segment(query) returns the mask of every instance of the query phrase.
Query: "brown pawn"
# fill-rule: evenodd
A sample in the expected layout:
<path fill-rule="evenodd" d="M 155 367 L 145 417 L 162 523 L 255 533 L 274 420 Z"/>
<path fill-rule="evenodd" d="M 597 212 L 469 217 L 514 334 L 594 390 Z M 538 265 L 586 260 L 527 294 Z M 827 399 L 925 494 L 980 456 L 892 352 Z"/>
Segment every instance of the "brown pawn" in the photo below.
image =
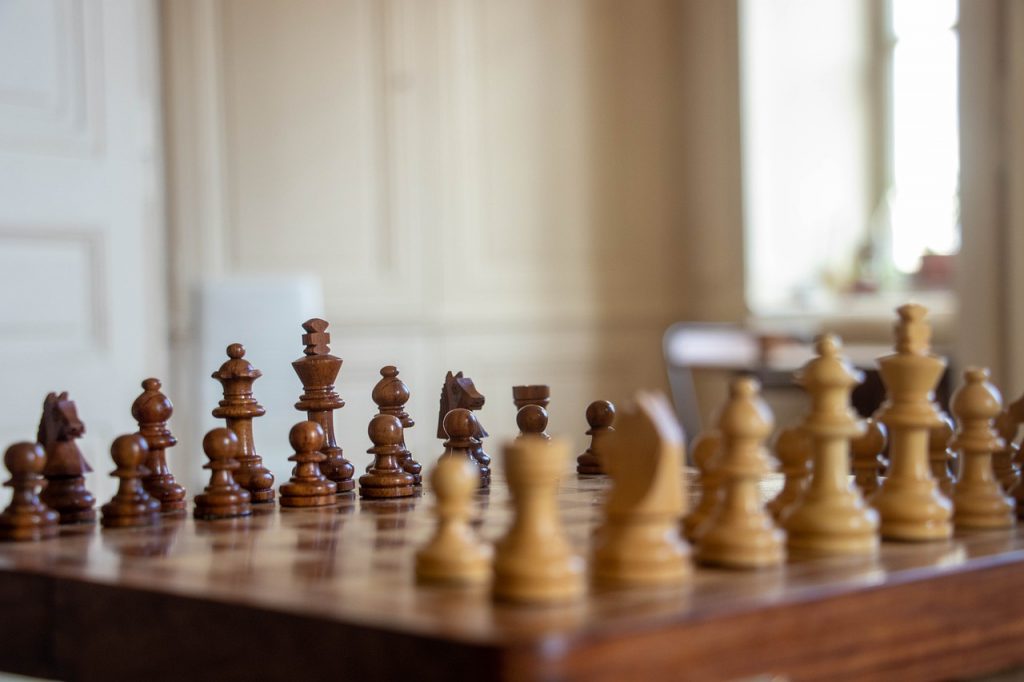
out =
<path fill-rule="evenodd" d="M 954 435 L 953 423 L 950 417 L 943 412 L 940 413 L 941 422 L 929 430 L 929 464 L 933 475 L 943 493 L 948 497 L 953 496 L 954 480 L 951 474 L 951 464 L 954 457 L 953 453 L 949 448 L 949 444 Z"/>
<path fill-rule="evenodd" d="M 374 461 L 368 472 L 359 478 L 360 495 L 367 498 L 395 498 L 415 495 L 414 484 L 415 480 L 412 475 L 403 471 L 399 463 L 402 452 L 403 430 L 400 420 L 393 415 L 377 414 L 371 420 L 367 431 L 373 446 L 367 452 L 374 455 Z"/>
<path fill-rule="evenodd" d="M 68 392 L 59 394 L 51 393 L 45 399 L 36 441 L 43 446 L 46 456 L 43 474 L 47 483 L 40 496 L 42 502 L 60 515 L 60 524 L 92 523 L 95 519 L 95 498 L 85 487 L 84 474 L 92 471 L 75 441 L 85 433 L 85 426 L 78 417 L 75 403 L 68 398 Z"/>
<path fill-rule="evenodd" d="M 872 417 L 865 421 L 866 429 L 863 435 L 853 438 L 850 443 L 851 453 L 851 468 L 855 478 L 855 483 L 865 498 L 876 491 L 880 485 L 879 475 L 886 465 L 884 454 L 887 442 L 887 431 L 884 425 Z"/>
<path fill-rule="evenodd" d="M 194 518 L 207 520 L 247 516 L 252 513 L 250 493 L 239 485 L 231 473 L 240 467 L 236 458 L 240 451 L 239 439 L 232 429 L 220 427 L 213 429 L 205 435 L 202 448 L 210 461 L 202 467 L 212 471 L 210 481 L 203 493 L 195 496 Z"/>
<path fill-rule="evenodd" d="M 402 451 L 400 462 L 402 469 L 413 476 L 417 486 L 422 485 L 421 471 L 422 467 L 413 457 L 406 444 L 404 437 L 404 430 L 415 426 L 415 422 L 404 409 L 410 397 L 410 392 L 406 384 L 398 377 L 399 371 L 397 367 L 391 365 L 383 367 L 380 371 L 382 378 L 375 386 L 372 392 L 372 399 L 378 406 L 380 414 L 389 414 L 398 418 L 403 426 L 403 439 L 401 445 Z"/>
<path fill-rule="evenodd" d="M 489 476 L 485 482 L 483 475 L 483 469 L 474 455 L 474 451 L 480 443 L 475 436 L 479 429 L 479 424 L 474 413 L 467 409 L 457 408 L 446 414 L 442 424 L 444 430 L 448 437 L 444 444 L 445 452 L 441 455 L 442 459 L 452 457 L 463 457 L 476 465 L 481 473 L 479 488 L 488 488 Z"/>
<path fill-rule="evenodd" d="M 185 512 L 187 491 L 176 482 L 167 465 L 165 450 L 176 445 L 177 441 L 167 427 L 167 422 L 173 414 L 173 404 L 161 391 L 161 382 L 155 378 L 147 378 L 142 383 L 143 392 L 134 402 L 131 409 L 132 415 L 139 425 L 139 433 L 145 438 L 149 453 L 144 464 L 146 471 L 142 478 L 142 483 L 147 493 L 157 500 L 160 504 L 162 512 Z"/>
<path fill-rule="evenodd" d="M 302 336 L 305 356 L 291 363 L 305 390 L 295 405 L 296 410 L 305 411 L 309 420 L 318 423 L 324 431 L 326 443 L 322 451 L 326 459 L 319 465 L 324 475 L 336 484 L 339 493 L 353 490 L 355 486 L 353 465 L 344 457 L 343 450 L 336 444 L 333 416 L 334 411 L 345 407 L 345 401 L 336 393 L 334 385 L 343 363 L 342 359 L 330 354 L 330 334 L 326 331 L 329 325 L 327 321 L 315 317 L 303 323 L 302 327 L 307 333 Z"/>
<path fill-rule="evenodd" d="M 255 451 L 252 427 L 252 419 L 265 415 L 265 410 L 253 397 L 252 384 L 262 376 L 262 372 L 256 369 L 244 358 L 245 350 L 242 344 L 234 343 L 227 347 L 228 360 L 210 376 L 222 383 L 225 397 L 212 412 L 214 417 L 225 419 L 227 427 L 236 433 L 239 443 L 237 458 L 238 468 L 234 475 L 236 482 L 251 493 L 251 503 L 269 503 L 274 501 L 274 476 L 263 464 L 262 458 Z"/>
<path fill-rule="evenodd" d="M 143 487 L 141 469 L 149 453 L 146 440 L 141 434 L 130 434 L 117 437 L 111 445 L 111 454 L 117 468 L 110 474 L 120 479 L 118 490 L 110 502 L 101 507 L 102 517 L 101 522 L 104 527 L 134 527 L 154 525 L 159 522 L 160 502 L 149 495 Z"/>
<path fill-rule="evenodd" d="M 12 488 L 12 497 L 10 505 L 0 515 L 0 540 L 11 541 L 34 541 L 57 536 L 59 515 L 54 511 L 46 507 L 39 499 L 37 490 L 44 482 L 42 474 L 45 464 L 45 452 L 37 443 L 21 442 L 12 445 L 5 451 L 4 462 L 12 477 L 3 485 Z"/>
<path fill-rule="evenodd" d="M 304 421 L 296 424 L 290 429 L 289 442 L 295 453 L 288 460 L 296 463 L 290 481 L 280 486 L 280 506 L 285 507 L 322 507 L 337 504 L 337 485 L 323 475 L 319 465 L 326 458 L 321 451 L 325 442 L 324 430 L 314 421 Z"/>
<path fill-rule="evenodd" d="M 546 409 L 550 401 L 550 387 L 546 385 L 519 385 L 512 388 L 514 404 L 518 411 L 527 405 L 536 405 Z"/>
<path fill-rule="evenodd" d="M 546 432 L 548 421 L 547 411 L 543 408 L 539 406 L 530 404 L 525 406 L 518 411 L 516 419 L 520 432 L 519 438 L 535 436 L 548 440 L 550 437 Z"/>
<path fill-rule="evenodd" d="M 587 450 L 577 458 L 577 473 L 598 475 L 605 473 L 601 461 L 601 456 L 606 438 L 615 430 L 613 425 L 616 413 L 614 405 L 610 401 L 598 400 L 591 403 L 586 410 L 586 419 L 590 428 L 586 431 L 586 435 L 591 436 L 591 443 Z"/>
<path fill-rule="evenodd" d="M 477 390 L 472 379 L 464 376 L 463 372 L 453 373 L 449 371 L 446 376 L 442 389 L 440 400 L 437 433 L 437 438 L 446 438 L 447 434 L 443 425 L 444 419 L 452 410 L 461 408 L 473 411 L 482 409 L 485 403 L 485 396 Z M 475 430 L 472 436 L 475 440 L 471 453 L 480 470 L 481 478 L 481 488 L 488 488 L 490 481 L 490 466 L 491 459 L 484 450 L 483 441 L 489 435 L 477 419 Z"/>

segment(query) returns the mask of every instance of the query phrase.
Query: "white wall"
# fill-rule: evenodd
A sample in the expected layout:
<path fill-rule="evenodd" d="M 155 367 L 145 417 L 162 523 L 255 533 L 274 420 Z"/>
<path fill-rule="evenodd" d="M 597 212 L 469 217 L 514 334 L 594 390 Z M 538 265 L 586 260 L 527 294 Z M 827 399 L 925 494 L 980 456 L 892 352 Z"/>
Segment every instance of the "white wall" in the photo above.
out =
<path fill-rule="evenodd" d="M 367 461 L 365 427 L 375 408 L 368 397 L 382 364 L 396 363 L 413 391 L 411 444 L 425 463 L 441 453 L 435 434 L 439 390 L 446 369 L 464 370 L 489 398 L 481 419 L 494 437 L 489 448 L 515 432 L 512 384 L 550 383 L 552 430 L 583 444 L 585 406 L 597 397 L 622 401 L 638 388 L 664 386 L 659 338 L 668 323 L 732 294 L 717 285 L 743 276 L 709 269 L 699 253 L 699 233 L 718 229 L 718 249 L 733 259 L 738 214 L 692 189 L 734 171 L 732 145 L 683 131 L 694 120 L 729 131 L 714 95 L 690 102 L 680 85 L 717 65 L 715 49 L 730 54 L 714 31 L 729 31 L 730 3 L 543 1 L 375 0 L 281 3 L 277 1 L 167 2 L 165 24 L 175 246 L 184 250 L 175 268 L 175 337 L 181 347 L 196 334 L 188 295 L 205 275 L 300 272 L 321 278 L 336 353 L 346 360 L 337 389 L 349 403 L 337 416 L 340 443 L 361 463 Z M 183 372 L 202 381 L 215 368 L 183 364 Z M 697 297 L 687 289 L 690 269 L 708 288 Z M 713 185 L 711 195 L 739 201 L 726 185 Z M 298 318 L 294 326 L 294 357 L 301 353 Z M 284 444 L 285 433 L 266 433 L 263 440 Z"/>

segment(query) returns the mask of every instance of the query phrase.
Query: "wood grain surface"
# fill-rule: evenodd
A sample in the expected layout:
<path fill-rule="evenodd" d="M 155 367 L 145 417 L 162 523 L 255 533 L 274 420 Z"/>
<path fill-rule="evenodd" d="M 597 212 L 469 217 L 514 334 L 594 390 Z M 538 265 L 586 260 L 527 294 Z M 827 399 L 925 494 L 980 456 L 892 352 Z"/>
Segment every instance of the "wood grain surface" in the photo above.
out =
<path fill-rule="evenodd" d="M 414 498 L 385 500 L 345 499 L 337 508 L 294 510 L 263 505 L 248 518 L 213 521 L 166 517 L 157 528 L 100 529 L 95 526 L 62 527 L 59 539 L 0 546 L 0 669 L 58 679 L 304 678 L 315 675 L 335 679 L 654 679 L 731 679 L 769 675 L 800 679 L 930 679 L 979 675 L 1024 663 L 1024 533 L 1017 531 L 959 533 L 950 541 L 922 544 L 883 543 L 880 555 L 869 559 L 794 559 L 782 568 L 750 572 L 698 568 L 686 588 L 657 591 L 595 591 L 571 605 L 537 608 L 492 603 L 486 586 L 463 588 L 416 585 L 414 552 L 431 535 L 433 496 L 429 487 Z M 598 519 L 608 480 L 571 476 L 562 482 L 558 501 L 572 542 L 584 554 Z M 503 534 L 510 517 L 506 483 L 496 476 L 489 491 L 476 494 L 476 522 L 486 540 Z M 762 486 L 766 495 L 780 485 L 774 478 Z"/>

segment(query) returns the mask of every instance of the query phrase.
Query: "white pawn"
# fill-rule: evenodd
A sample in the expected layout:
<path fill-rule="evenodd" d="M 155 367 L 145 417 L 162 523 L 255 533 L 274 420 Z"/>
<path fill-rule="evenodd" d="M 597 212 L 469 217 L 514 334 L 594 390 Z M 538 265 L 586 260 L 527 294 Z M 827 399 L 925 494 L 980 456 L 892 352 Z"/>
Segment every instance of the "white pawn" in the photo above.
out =
<path fill-rule="evenodd" d="M 469 524 L 472 512 L 472 498 L 479 486 L 479 467 L 462 457 L 442 457 L 438 462 L 431 476 L 431 484 L 437 499 L 436 512 L 438 521 L 434 536 L 416 555 L 416 576 L 419 581 L 470 584 L 486 582 L 490 575 L 491 563 L 491 550 L 476 538 Z"/>
<path fill-rule="evenodd" d="M 954 393 L 951 406 L 959 427 L 951 446 L 962 453 L 961 475 L 955 486 L 953 495 L 954 523 L 958 528 L 1009 528 L 1015 524 L 1013 500 L 1005 495 L 993 471 L 992 453 L 1003 448 L 1005 444 L 993 429 L 993 419 L 1000 414 L 1001 398 L 996 388 L 988 382 L 989 374 L 988 369 L 970 368 L 964 372 L 965 384 Z"/>
<path fill-rule="evenodd" d="M 607 438 L 602 463 L 613 483 L 605 505 L 604 521 L 596 532 L 592 560 L 592 570 L 595 581 L 608 585 L 645 587 L 678 585 L 686 581 L 692 573 L 689 547 L 680 535 L 679 522 L 684 510 L 684 491 L 680 474 L 683 460 L 683 434 L 663 394 L 639 393 L 636 399 L 636 406 L 619 414 L 616 430 Z"/>
<path fill-rule="evenodd" d="M 736 568 L 751 569 L 779 565 L 785 561 L 785 534 L 776 527 L 761 501 L 758 483 L 770 469 L 763 443 L 772 430 L 773 420 L 770 411 L 759 395 L 760 384 L 751 377 L 742 377 L 733 381 L 730 387 L 730 397 L 719 418 L 718 427 L 722 440 L 719 469 L 722 500 L 698 538 L 697 559 L 702 563 Z"/>
<path fill-rule="evenodd" d="M 798 427 L 785 427 L 779 431 L 775 441 L 774 449 L 776 457 L 780 464 L 780 471 L 785 476 L 783 488 L 766 506 L 776 521 L 781 521 L 792 509 L 804 493 L 811 474 L 810 467 L 810 447 L 806 436 Z"/>
<path fill-rule="evenodd" d="M 527 436 L 505 445 L 503 461 L 514 510 L 513 525 L 495 547 L 493 595 L 498 600 L 532 603 L 544 603 L 572 601 L 585 593 L 584 562 L 572 549 L 565 535 L 557 503 L 557 490 L 560 474 L 565 468 L 570 455 L 568 444 L 562 439 L 546 439 L 539 436 Z"/>
<path fill-rule="evenodd" d="M 683 533 L 691 542 L 696 540 L 717 508 L 720 502 L 720 476 L 718 472 L 718 466 L 720 462 L 719 452 L 721 445 L 721 437 L 717 431 L 704 431 L 692 443 L 692 453 L 693 461 L 699 472 L 700 498 L 697 505 L 685 516 L 683 524 Z"/>
<path fill-rule="evenodd" d="M 810 481 L 804 493 L 783 520 L 783 526 L 787 534 L 787 546 L 790 551 L 820 554 L 874 554 L 879 545 L 877 512 L 866 506 L 859 492 L 850 481 L 850 439 L 864 434 L 865 426 L 854 414 L 850 406 L 851 391 L 863 378 L 840 354 L 840 342 L 834 335 L 824 335 L 818 338 L 816 346 L 817 358 L 811 360 L 798 374 L 797 379 L 811 397 L 812 407 L 802 425 L 802 430 L 811 440 L 813 463 Z"/>

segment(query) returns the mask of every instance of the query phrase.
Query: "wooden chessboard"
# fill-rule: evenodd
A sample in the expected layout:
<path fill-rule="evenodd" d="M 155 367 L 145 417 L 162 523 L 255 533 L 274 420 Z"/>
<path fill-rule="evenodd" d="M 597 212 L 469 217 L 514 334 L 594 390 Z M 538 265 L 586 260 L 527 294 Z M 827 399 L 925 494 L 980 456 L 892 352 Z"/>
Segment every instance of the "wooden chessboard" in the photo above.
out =
<path fill-rule="evenodd" d="M 782 569 L 750 573 L 699 568 L 689 588 L 659 592 L 595 592 L 576 604 L 543 609 L 493 604 L 486 591 L 416 586 L 413 575 L 413 553 L 433 529 L 429 489 L 417 498 L 392 501 L 347 500 L 333 510 L 290 511 L 271 507 L 248 519 L 202 522 L 181 518 L 152 529 L 104 530 L 91 526 L 64 528 L 59 539 L 0 547 L 0 669 L 60 679 L 185 679 L 191 676 L 245 679 L 711 679 L 782 675 L 793 678 L 945 678 L 975 675 L 1024 664 L 1024 532 L 958 535 L 952 542 L 922 545 L 885 544 L 877 560 L 795 560 Z M 569 477 L 562 484 L 559 503 L 572 540 L 584 552 L 598 517 L 607 479 Z M 490 494 L 478 496 L 482 534 L 491 541 L 503 533 L 510 518 L 506 485 L 496 474 Z"/>

